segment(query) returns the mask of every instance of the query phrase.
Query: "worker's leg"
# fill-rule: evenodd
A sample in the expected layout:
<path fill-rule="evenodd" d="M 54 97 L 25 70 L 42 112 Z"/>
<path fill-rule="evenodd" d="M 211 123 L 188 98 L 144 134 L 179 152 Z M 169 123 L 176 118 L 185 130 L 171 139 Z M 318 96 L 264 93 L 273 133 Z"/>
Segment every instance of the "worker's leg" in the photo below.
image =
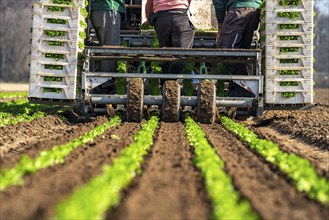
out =
<path fill-rule="evenodd" d="M 158 39 L 160 48 L 161 47 L 172 47 L 172 39 L 171 41 L 172 28 L 171 15 L 166 11 L 163 11 L 156 13 L 157 18 L 155 24 L 155 29 Z"/>
<path fill-rule="evenodd" d="M 155 28 L 160 47 L 172 47 L 172 41 L 171 37 L 172 33 L 172 27 L 171 14 L 167 11 L 163 11 L 156 13 L 157 19 L 156 17 Z M 163 73 L 168 73 L 170 72 L 169 68 L 171 63 L 170 62 L 166 62 L 161 65 L 161 66 Z M 160 86 L 162 87 L 165 81 L 161 79 L 160 82 Z"/>
<path fill-rule="evenodd" d="M 232 10 L 227 13 L 224 21 L 219 41 L 219 47 L 224 48 L 239 48 L 250 49 L 254 30 L 258 26 L 259 20 L 259 14 L 257 10 L 252 8 L 241 8 L 239 9 Z M 235 75 L 248 75 L 246 68 L 246 64 L 236 63 L 231 64 L 225 64 L 226 69 L 230 74 Z M 235 82 L 229 81 L 229 96 L 253 96 L 251 94 L 239 86 L 234 83 Z"/>
<path fill-rule="evenodd" d="M 121 17 L 119 12 L 115 11 L 93 11 L 91 15 L 91 21 L 96 33 L 97 38 L 101 46 L 106 45 L 112 45 L 116 46 L 120 45 L 120 33 Z M 104 90 L 104 93 L 115 93 L 115 80 L 111 79 L 99 86 L 99 89 Z M 116 62 L 110 61 L 101 61 L 101 72 L 116 72 Z"/>

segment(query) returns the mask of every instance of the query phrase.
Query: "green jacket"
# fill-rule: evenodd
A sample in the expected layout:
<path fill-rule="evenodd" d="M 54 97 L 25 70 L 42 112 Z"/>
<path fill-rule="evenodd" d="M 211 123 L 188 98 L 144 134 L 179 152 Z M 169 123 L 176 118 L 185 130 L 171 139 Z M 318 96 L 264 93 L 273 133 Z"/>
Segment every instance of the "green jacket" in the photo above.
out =
<path fill-rule="evenodd" d="M 259 8 L 262 1 L 263 0 L 212 0 L 215 8 L 216 18 L 217 16 L 218 23 L 222 23 L 224 19 L 226 12 L 234 8 L 243 8 L 248 7 L 255 8 Z"/>
<path fill-rule="evenodd" d="M 91 10 L 94 11 L 112 11 L 110 10 L 118 11 L 124 13 L 126 12 L 125 4 L 125 0 L 92 0 L 91 6 Z"/>

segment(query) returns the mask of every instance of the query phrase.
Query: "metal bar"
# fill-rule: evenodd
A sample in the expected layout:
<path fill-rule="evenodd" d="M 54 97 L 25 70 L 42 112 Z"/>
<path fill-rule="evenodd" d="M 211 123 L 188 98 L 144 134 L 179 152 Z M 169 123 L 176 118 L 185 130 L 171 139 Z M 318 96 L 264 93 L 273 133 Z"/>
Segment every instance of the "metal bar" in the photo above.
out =
<path fill-rule="evenodd" d="M 238 58 L 230 58 L 214 57 L 208 58 L 205 60 L 204 58 L 196 57 L 163 57 L 161 56 L 157 57 L 151 56 L 147 57 L 143 56 L 134 57 L 124 56 L 111 55 L 107 56 L 99 56 L 91 55 L 90 58 L 94 60 L 110 60 L 131 61 L 152 61 L 167 62 L 171 61 L 192 62 L 197 62 L 218 63 L 222 62 L 229 63 L 255 63 L 257 59 L 250 59 L 244 58 L 246 59 Z"/>
<path fill-rule="evenodd" d="M 224 99 L 217 99 L 216 102 L 216 106 L 219 107 L 238 107 L 251 108 L 253 105 L 254 98 L 239 98 L 241 99 L 236 98 L 232 99 L 226 98 Z M 94 104 L 109 104 L 107 103 L 116 104 L 126 104 L 127 102 L 127 96 L 125 95 L 104 95 L 100 97 L 100 96 L 93 95 L 91 98 L 91 102 Z M 156 105 L 161 106 L 162 104 L 162 96 L 144 96 L 144 104 L 147 105 Z M 197 106 L 197 97 L 193 97 L 181 96 L 181 105 L 184 106 L 193 106 L 193 107 Z"/>
<path fill-rule="evenodd" d="M 140 48 L 136 47 L 132 48 L 126 47 L 104 46 L 101 47 L 97 46 L 84 48 L 92 53 L 115 54 L 143 55 L 155 55 L 159 56 L 159 55 L 182 56 L 200 56 L 209 57 L 216 56 L 214 57 L 220 56 L 243 57 L 257 57 L 257 54 L 260 53 L 260 50 L 254 49 L 217 49 L 210 48 L 204 49 L 200 49 L 192 48 L 194 49 L 176 48 L 161 48 L 161 50 L 158 48 Z"/>
<path fill-rule="evenodd" d="M 86 72 L 82 74 L 89 78 L 93 77 L 102 78 L 137 78 L 158 79 L 201 79 L 207 79 L 228 80 L 237 80 L 254 81 L 258 81 L 260 80 L 262 76 L 239 75 L 203 75 L 181 74 L 171 74 L 167 73 L 159 74 L 153 74 L 131 73 L 122 73 L 102 72 Z"/>

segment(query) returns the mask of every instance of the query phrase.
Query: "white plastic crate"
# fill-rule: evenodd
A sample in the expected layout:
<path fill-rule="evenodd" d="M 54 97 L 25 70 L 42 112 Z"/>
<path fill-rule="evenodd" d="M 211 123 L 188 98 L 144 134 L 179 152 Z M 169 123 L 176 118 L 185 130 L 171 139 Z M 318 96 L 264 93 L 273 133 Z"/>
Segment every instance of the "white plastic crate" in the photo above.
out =
<path fill-rule="evenodd" d="M 299 79 L 312 80 L 313 78 L 313 69 L 307 68 L 291 68 L 271 69 L 267 68 L 269 69 L 266 69 L 266 79 L 267 79 L 266 83 L 273 81 L 275 79 L 295 79 L 295 78 Z M 295 71 L 299 74 L 294 75 L 290 75 L 286 74 L 287 75 L 282 75 L 281 76 L 280 71 L 286 71 L 284 70 L 291 71 Z"/>
<path fill-rule="evenodd" d="M 261 33 L 266 35 L 266 43 L 267 46 L 278 45 L 289 45 L 296 44 L 313 45 L 313 34 L 308 34 L 297 32 L 292 32 L 288 33 L 280 33 L 268 34 L 267 36 L 265 33 Z M 288 38 L 292 36 L 296 36 L 295 37 L 290 39 Z"/>
<path fill-rule="evenodd" d="M 84 19 L 82 16 L 77 16 L 79 17 L 75 19 L 68 17 L 61 17 L 49 15 L 45 15 L 35 14 L 32 18 L 33 22 L 32 23 L 32 27 L 35 28 L 51 29 L 64 28 L 68 29 L 75 30 L 79 29 L 80 23 L 80 21 Z M 57 22 L 63 22 L 61 23 L 54 23 L 57 19 Z"/>
<path fill-rule="evenodd" d="M 308 23 L 304 22 L 299 22 L 301 23 L 296 22 L 294 23 L 290 22 L 292 23 L 284 23 L 280 24 L 276 23 L 266 23 L 266 28 L 265 26 L 266 31 L 266 35 L 270 35 L 274 34 L 277 35 L 281 35 L 286 34 L 293 35 L 293 33 L 305 34 L 312 35 L 313 33 L 313 23 L 309 22 Z M 280 25 L 298 25 L 298 27 L 296 28 L 286 29 L 282 29 L 281 30 Z"/>
<path fill-rule="evenodd" d="M 272 57 L 266 56 L 266 63 L 265 61 L 266 68 L 270 68 L 271 69 L 276 68 L 278 69 L 286 67 L 299 67 L 311 69 L 313 68 L 313 57 L 309 57 L 299 56 L 295 55 L 288 58 L 289 57 L 280 56 L 284 59 L 297 59 L 297 62 L 295 63 L 282 63 L 281 59 L 278 59 L 278 57 Z"/>
<path fill-rule="evenodd" d="M 295 5 L 288 6 L 290 5 L 283 6 L 279 3 L 282 1 L 278 0 L 266 0 L 266 11 L 271 11 L 275 9 L 313 9 L 313 4 L 314 0 L 301 0 L 300 3 L 301 4 Z"/>
<path fill-rule="evenodd" d="M 283 57 L 292 58 L 296 57 L 296 55 L 308 57 L 313 56 L 313 46 L 311 45 L 295 44 L 280 44 L 282 45 L 274 46 L 266 46 L 266 56 L 269 57 L 274 57 L 272 56 L 279 57 Z M 294 48 L 293 49 L 293 51 L 289 51 L 288 49 Z M 285 50 L 287 51 L 282 51 Z"/>
<path fill-rule="evenodd" d="M 45 86 L 56 85 L 73 86 L 73 88 L 76 84 L 77 78 L 75 77 L 69 76 L 63 77 L 59 77 L 55 75 L 54 76 L 50 75 L 44 75 L 38 74 L 40 75 L 32 74 L 30 76 L 30 83 L 33 85 L 40 85 Z"/>
<path fill-rule="evenodd" d="M 292 8 L 294 9 L 284 9 L 278 10 L 276 9 L 272 11 L 268 10 L 266 12 L 265 19 L 266 23 L 312 23 L 313 21 L 313 10 L 312 8 L 308 9 L 296 9 Z M 299 16 L 295 18 L 281 17 L 279 16 L 281 12 L 282 13 L 297 13 L 300 15 Z"/>
<path fill-rule="evenodd" d="M 75 7 L 68 5 L 61 5 L 42 3 L 37 3 L 33 4 L 33 15 L 51 16 L 55 16 L 59 19 L 71 18 L 72 19 L 79 19 L 80 15 L 80 9 L 79 7 Z M 56 7 L 62 8 L 62 10 L 58 11 L 51 11 L 50 9 Z"/>
<path fill-rule="evenodd" d="M 46 51 L 56 53 L 67 52 L 71 53 L 75 53 L 82 52 L 82 49 L 79 49 L 78 45 L 78 41 L 70 41 L 64 40 L 50 39 L 52 38 L 46 39 L 38 39 L 32 38 L 31 49 L 33 51 Z M 62 44 L 58 45 L 48 45 L 53 42 L 59 42 Z"/>
<path fill-rule="evenodd" d="M 71 0 L 71 4 L 69 5 L 76 7 L 83 7 L 84 9 L 85 5 L 85 0 Z M 57 4 L 59 3 L 54 3 L 54 0 L 39 0 L 40 3 L 56 4 Z"/>
<path fill-rule="evenodd" d="M 297 91 L 311 91 L 313 86 L 313 81 L 312 79 L 294 78 L 275 78 L 271 80 L 269 80 L 267 81 L 266 86 L 266 90 L 267 92 L 278 91 L 282 92 Z M 281 83 L 289 83 L 291 82 L 295 82 L 299 84 L 297 85 L 288 85 L 290 86 L 285 85 L 281 85 Z"/>
<path fill-rule="evenodd" d="M 79 41 L 83 42 L 84 40 L 79 37 L 79 33 L 80 31 L 84 32 L 84 30 L 80 30 L 78 29 L 74 30 L 66 29 L 58 29 L 60 28 L 54 29 L 47 29 L 37 28 L 33 28 L 32 31 L 32 38 L 34 42 L 37 41 L 39 41 L 41 39 L 46 39 L 63 40 L 71 41 L 72 42 Z M 58 31 L 62 32 L 64 36 L 50 36 L 45 32 L 55 32 L 53 31 Z"/>
<path fill-rule="evenodd" d="M 63 77 L 69 76 L 73 76 L 73 77 L 77 76 L 77 62 L 68 64 L 67 63 L 55 62 L 46 62 L 36 61 L 32 61 L 30 65 L 30 75 L 39 75 L 46 74 Z M 56 69 L 56 67 L 60 67 L 62 69 Z"/>
<path fill-rule="evenodd" d="M 289 92 L 294 92 L 296 96 L 287 98 L 282 96 L 285 92 L 279 91 L 273 91 L 271 92 L 267 91 L 265 95 L 265 102 L 268 104 L 308 104 L 313 103 L 313 90 L 311 91 L 292 91 L 292 90 Z"/>
<path fill-rule="evenodd" d="M 30 83 L 29 90 L 29 97 L 32 98 L 49 99 L 68 100 L 72 100 L 76 99 L 76 86 L 58 85 L 52 85 L 44 84 L 46 85 L 40 84 L 34 84 Z"/>
<path fill-rule="evenodd" d="M 61 53 L 50 53 L 47 51 L 31 51 L 31 61 L 34 62 L 60 62 L 69 64 L 78 62 L 78 57 L 77 53 L 59 52 Z M 52 56 L 56 56 L 57 54 L 57 58 L 53 58 Z"/>

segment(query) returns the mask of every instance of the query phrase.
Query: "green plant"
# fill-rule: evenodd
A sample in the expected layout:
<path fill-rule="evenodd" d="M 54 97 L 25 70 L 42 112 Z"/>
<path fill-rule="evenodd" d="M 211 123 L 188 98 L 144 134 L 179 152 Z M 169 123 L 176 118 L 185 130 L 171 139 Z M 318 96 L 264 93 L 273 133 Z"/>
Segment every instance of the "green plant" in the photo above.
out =
<path fill-rule="evenodd" d="M 63 4 L 70 5 L 72 2 L 72 0 L 53 0 L 53 3 L 56 4 Z"/>
<path fill-rule="evenodd" d="M 261 139 L 253 132 L 248 129 L 243 125 L 235 122 L 227 117 L 223 116 L 221 118 L 221 122 L 225 128 L 229 130 L 235 134 L 243 141 L 249 144 L 250 148 L 258 153 L 267 161 L 274 164 L 290 178 L 296 187 L 298 191 L 305 192 L 310 198 L 323 203 L 329 206 L 329 184 L 328 180 L 324 177 L 319 176 L 314 168 L 309 161 L 296 155 L 292 153 L 288 153 L 281 151 L 278 145 L 270 141 Z"/>
<path fill-rule="evenodd" d="M 291 98 L 296 96 L 296 92 L 282 92 L 281 96 L 285 98 Z"/>
<path fill-rule="evenodd" d="M 57 77 L 45 76 L 44 79 L 44 81 L 48 82 L 52 81 L 55 82 L 62 82 L 63 81 L 63 77 Z"/>
<path fill-rule="evenodd" d="M 62 93 L 62 89 L 60 88 L 49 88 L 45 87 L 44 89 L 43 87 L 43 92 L 46 93 Z"/>
<path fill-rule="evenodd" d="M 45 56 L 47 58 L 54 58 L 52 59 L 59 60 L 64 59 L 64 54 L 58 54 L 50 53 L 46 53 Z"/>
<path fill-rule="evenodd" d="M 280 30 L 291 29 L 297 29 L 301 26 L 298 24 L 279 24 L 279 28 Z"/>
<path fill-rule="evenodd" d="M 64 163 L 66 156 L 70 153 L 76 148 L 92 140 L 97 136 L 101 134 L 111 127 L 116 125 L 121 122 L 120 117 L 116 116 L 106 123 L 102 125 L 96 127 L 91 131 L 85 134 L 81 137 L 73 139 L 69 142 L 63 145 L 55 146 L 50 150 L 46 151 L 42 151 L 37 157 L 31 158 L 27 155 L 23 155 L 20 160 L 13 168 L 9 169 L 5 169 L 1 170 L 0 175 L 1 182 L 0 183 L 0 191 L 2 191 L 9 187 L 13 185 L 24 185 L 23 176 L 34 173 L 40 169 L 52 166 L 56 164 Z"/>
<path fill-rule="evenodd" d="M 295 19 L 301 16 L 301 12 L 278 12 L 278 16 L 280 17 L 292 19 Z"/>
<path fill-rule="evenodd" d="M 114 159 L 112 165 L 105 165 L 103 168 L 103 173 L 93 179 L 83 187 L 75 191 L 73 195 L 69 198 L 57 205 L 56 210 L 56 215 L 55 219 L 101 219 L 106 211 L 115 205 L 119 203 L 120 197 L 120 191 L 129 184 L 134 177 L 141 172 L 141 165 L 144 161 L 143 157 L 148 153 L 148 151 L 153 144 L 153 136 L 158 124 L 158 118 L 152 115 L 151 119 L 142 125 L 142 129 L 134 136 L 134 142 L 125 148 L 118 157 Z M 96 205 L 89 205 L 91 204 L 98 204 Z"/>
<path fill-rule="evenodd" d="M 187 116 L 185 120 L 186 125 L 185 129 L 190 145 L 194 149 L 195 157 L 193 161 L 200 170 L 204 178 L 207 191 L 212 201 L 213 209 L 213 219 L 258 219 L 257 214 L 252 209 L 249 203 L 240 196 L 234 189 L 231 178 L 224 171 L 225 166 L 223 162 L 208 142 L 205 134 L 197 124 L 191 117 Z"/>
<path fill-rule="evenodd" d="M 286 41 L 289 40 L 299 40 L 300 36 L 280 36 L 280 40 Z"/>
<path fill-rule="evenodd" d="M 28 95 L 28 93 L 26 92 L 0 92 L 0 98 L 16 98 L 27 97 Z"/>
<path fill-rule="evenodd" d="M 63 19 L 59 19 L 49 18 L 47 19 L 47 23 L 63 24 L 66 24 L 67 20 Z"/>
<path fill-rule="evenodd" d="M 48 41 L 48 45 L 55 46 L 64 46 L 64 42 L 56 41 Z"/>
<path fill-rule="evenodd" d="M 286 81 L 284 82 L 280 82 L 280 86 L 298 86 L 299 84 L 299 82 L 297 81 Z"/>
<path fill-rule="evenodd" d="M 56 65 L 46 64 L 45 67 L 45 69 L 54 70 L 63 70 L 63 65 Z"/>
<path fill-rule="evenodd" d="M 279 73 L 281 75 L 297 75 L 302 71 L 298 70 L 280 70 Z"/>
<path fill-rule="evenodd" d="M 63 12 L 65 8 L 64 7 L 54 6 L 50 6 L 46 9 L 49 11 L 54 12 Z"/>
<path fill-rule="evenodd" d="M 280 50 L 280 54 L 292 52 L 298 52 L 299 47 L 298 49 L 298 47 L 281 47 Z"/>
<path fill-rule="evenodd" d="M 296 6 L 300 4 L 301 2 L 301 0 L 280 0 L 279 3 L 281 6 Z"/>
<path fill-rule="evenodd" d="M 280 59 L 280 63 L 298 63 L 298 59 Z"/>
<path fill-rule="evenodd" d="M 65 36 L 66 34 L 66 32 L 64 31 L 58 31 L 48 30 L 44 30 L 44 33 L 48 36 L 54 37 L 58 37 Z"/>

